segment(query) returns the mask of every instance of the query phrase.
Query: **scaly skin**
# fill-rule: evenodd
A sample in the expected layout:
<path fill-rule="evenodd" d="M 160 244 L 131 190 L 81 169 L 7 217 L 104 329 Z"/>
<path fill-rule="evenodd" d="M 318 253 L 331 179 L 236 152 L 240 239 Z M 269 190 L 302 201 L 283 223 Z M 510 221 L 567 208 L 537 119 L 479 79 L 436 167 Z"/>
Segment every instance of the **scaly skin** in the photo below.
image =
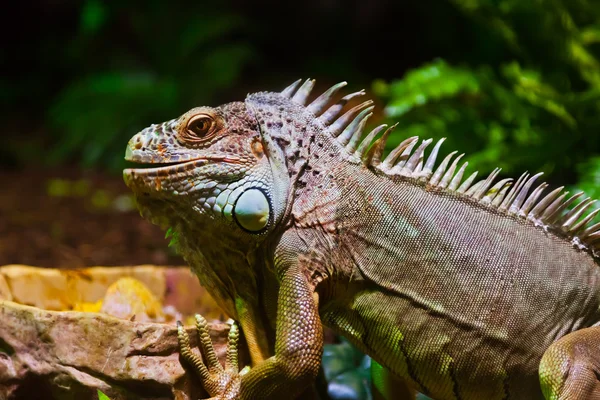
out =
<path fill-rule="evenodd" d="M 130 140 L 125 158 L 140 163 L 179 163 L 150 169 L 126 169 L 124 179 L 135 194 L 143 217 L 175 232 L 178 248 L 219 304 L 240 323 L 250 349 L 253 367 L 248 373 L 238 373 L 234 367 L 215 365 L 208 342 L 201 345 L 208 369 L 191 353 L 184 334 L 180 335 L 183 356 L 196 368 L 208 392 L 215 398 L 265 399 L 292 398 L 310 385 L 320 368 L 323 323 L 346 337 L 386 369 L 379 377 L 399 376 L 413 388 L 438 399 L 572 399 L 597 397 L 600 335 L 594 325 L 600 321 L 600 271 L 595 253 L 598 233 L 578 223 L 582 206 L 562 217 L 564 199 L 547 198 L 536 202 L 543 185 L 526 198 L 533 180 L 524 179 L 511 193 L 503 183 L 487 191 L 492 181 L 470 186 L 471 180 L 461 185 L 462 169 L 452 178 L 457 165 L 440 167 L 445 177 L 432 175 L 430 162 L 418 166 L 419 148 L 412 157 L 399 155 L 412 144 L 407 142 L 381 164 L 379 157 L 389 131 L 368 150 L 376 131 L 359 147 L 359 141 L 370 107 L 353 119 L 362 106 L 345 117 L 334 117 L 341 107 L 324 108 L 334 89 L 305 107 L 311 84 L 308 80 L 299 90 L 249 95 L 245 102 L 193 109 L 180 118 L 147 128 Z M 387 391 L 385 381 L 376 379 L 376 390 Z M 563 225 L 545 225 L 550 219 Z"/>

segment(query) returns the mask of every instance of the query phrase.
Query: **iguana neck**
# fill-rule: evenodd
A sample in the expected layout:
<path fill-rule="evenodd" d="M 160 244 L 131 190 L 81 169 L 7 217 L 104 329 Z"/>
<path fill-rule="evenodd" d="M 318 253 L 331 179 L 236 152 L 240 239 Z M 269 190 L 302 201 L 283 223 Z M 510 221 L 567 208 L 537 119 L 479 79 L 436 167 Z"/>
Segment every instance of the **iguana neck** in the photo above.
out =
<path fill-rule="evenodd" d="M 220 306 L 232 317 L 237 318 L 238 312 L 236 305 L 240 299 L 248 299 L 255 298 L 259 290 L 257 283 L 257 268 L 255 264 L 256 245 L 244 245 L 239 239 L 229 231 L 222 229 L 218 231 L 205 229 L 201 223 L 185 221 L 178 223 L 174 229 L 177 236 L 177 249 L 197 275 L 201 283 L 211 294 Z"/>

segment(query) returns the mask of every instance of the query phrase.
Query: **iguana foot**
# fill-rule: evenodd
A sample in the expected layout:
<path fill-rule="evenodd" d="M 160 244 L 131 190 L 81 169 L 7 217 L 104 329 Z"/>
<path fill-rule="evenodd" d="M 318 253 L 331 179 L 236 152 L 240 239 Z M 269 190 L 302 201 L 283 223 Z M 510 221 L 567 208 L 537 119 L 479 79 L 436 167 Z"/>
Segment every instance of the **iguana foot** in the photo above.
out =
<path fill-rule="evenodd" d="M 201 352 L 205 361 L 192 352 L 190 345 L 189 337 L 180 321 L 177 322 L 178 332 L 178 338 L 181 356 L 191 365 L 200 378 L 203 386 L 213 399 L 233 399 L 238 398 L 241 380 L 241 376 L 247 372 L 250 368 L 245 368 L 240 372 L 238 372 L 238 351 L 239 331 L 236 323 L 232 321 L 228 337 L 228 342 L 226 362 L 224 369 L 221 365 L 217 357 L 209 334 L 207 321 L 200 315 L 196 314 L 196 328 L 198 333 Z"/>
<path fill-rule="evenodd" d="M 540 363 L 539 374 L 543 394 L 547 400 L 576 400 L 580 399 L 591 400 L 600 400 L 600 327 L 591 327 L 568 334 L 551 345 L 546 351 Z"/>

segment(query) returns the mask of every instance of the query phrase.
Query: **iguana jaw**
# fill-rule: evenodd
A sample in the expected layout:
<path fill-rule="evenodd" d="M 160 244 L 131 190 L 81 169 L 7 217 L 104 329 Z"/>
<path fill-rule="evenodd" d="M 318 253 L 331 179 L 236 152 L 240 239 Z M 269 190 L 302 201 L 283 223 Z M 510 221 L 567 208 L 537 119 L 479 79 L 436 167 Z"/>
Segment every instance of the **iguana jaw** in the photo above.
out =
<path fill-rule="evenodd" d="M 182 172 L 189 169 L 207 164 L 210 160 L 206 159 L 194 159 L 186 162 L 158 163 L 149 163 L 139 162 L 139 164 L 147 164 L 142 166 L 133 168 L 128 168 L 123 171 L 124 175 L 163 175 L 167 175 L 176 172 Z"/>
<path fill-rule="evenodd" d="M 212 181 L 215 177 L 210 177 L 212 172 L 216 170 L 232 178 L 236 178 L 238 168 L 240 168 L 242 163 L 239 159 L 231 156 L 221 156 L 217 157 L 208 157 L 198 158 L 183 162 L 173 163 L 146 162 L 140 161 L 145 166 L 138 168 L 128 168 L 123 171 L 123 177 L 126 185 L 136 193 L 147 195 L 150 192 L 157 193 L 162 193 L 167 196 L 174 194 L 174 191 L 180 194 L 189 194 L 195 185 L 199 185 L 203 180 Z"/>
<path fill-rule="evenodd" d="M 173 173 L 182 172 L 205 165 L 212 163 L 240 164 L 240 159 L 232 156 L 225 156 L 221 157 L 207 157 L 197 158 L 182 162 L 155 162 L 143 160 L 139 161 L 132 159 L 126 157 L 126 160 L 132 162 L 142 164 L 155 165 L 157 166 L 145 166 L 137 168 L 128 168 L 124 170 L 124 175 L 131 175 L 135 174 L 140 175 L 168 175 Z"/>
<path fill-rule="evenodd" d="M 152 127 L 141 132 L 129 141 L 125 154 L 125 160 L 133 163 L 144 164 L 136 168 L 128 168 L 123 171 L 123 176 L 126 183 L 132 190 L 154 188 L 158 190 L 161 186 L 161 180 L 171 180 L 177 176 L 183 177 L 192 171 L 210 164 L 220 164 L 224 169 L 241 163 L 240 157 L 230 154 L 217 154 L 199 151 L 199 154 L 174 154 L 168 151 L 167 146 L 159 145 L 151 146 L 147 149 L 140 149 L 140 143 L 148 143 L 148 136 L 153 137 L 155 128 Z M 162 123 L 159 127 L 166 125 Z M 160 131 L 165 130 L 161 127 Z"/>

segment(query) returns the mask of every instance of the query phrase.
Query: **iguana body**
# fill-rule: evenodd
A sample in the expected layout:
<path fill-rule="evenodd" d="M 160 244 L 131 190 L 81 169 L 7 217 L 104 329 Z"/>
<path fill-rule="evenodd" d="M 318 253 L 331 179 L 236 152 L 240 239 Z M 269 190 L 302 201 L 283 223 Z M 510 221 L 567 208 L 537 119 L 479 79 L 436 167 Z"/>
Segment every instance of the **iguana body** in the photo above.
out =
<path fill-rule="evenodd" d="M 341 83 L 307 104 L 313 81 L 308 80 L 299 88 L 298 82 L 280 93 L 249 94 L 245 102 L 192 110 L 177 119 L 145 129 L 129 142 L 126 158 L 134 162 L 179 164 L 124 171 L 126 183 L 134 190 L 142 213 L 153 222 L 175 230 L 180 251 L 223 308 L 240 323 L 251 350 L 253 369 L 242 376 L 231 368 L 221 371 L 208 356 L 208 371 L 184 347 L 184 354 L 199 370 L 209 392 L 217 398 L 279 398 L 301 393 L 318 372 L 322 350 L 322 323 L 334 329 L 416 389 L 436 399 L 537 399 L 545 397 L 555 399 L 600 398 L 600 328 L 583 329 L 600 322 L 600 272 L 597 256 L 600 225 L 588 226 L 593 216 L 582 218 L 590 199 L 568 210 L 574 199 L 560 194 L 560 189 L 541 196 L 547 185 L 532 186 L 537 176 L 493 182 L 498 170 L 474 185 L 473 176 L 463 180 L 465 164 L 460 168 L 453 152 L 436 167 L 435 161 L 441 140 L 425 158 L 426 140 L 415 150 L 416 138 L 409 138 L 382 161 L 381 157 L 390 128 L 373 144 L 373 140 L 386 126 L 378 127 L 363 139 L 362 131 L 372 107 L 368 101 L 339 116 L 344 105 L 356 92 L 329 106 Z"/>

